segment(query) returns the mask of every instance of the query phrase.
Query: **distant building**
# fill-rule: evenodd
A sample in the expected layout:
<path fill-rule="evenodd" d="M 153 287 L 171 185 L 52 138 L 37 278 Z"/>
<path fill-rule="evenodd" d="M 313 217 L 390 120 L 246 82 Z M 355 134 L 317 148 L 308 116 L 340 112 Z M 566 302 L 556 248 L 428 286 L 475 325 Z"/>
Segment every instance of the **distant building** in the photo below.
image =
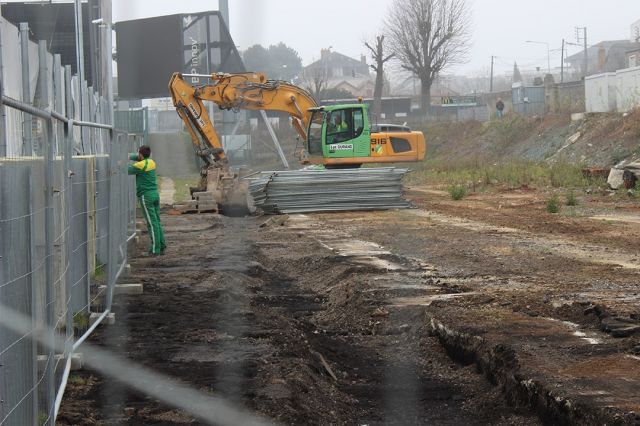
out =
<path fill-rule="evenodd" d="M 627 65 L 630 69 L 632 67 L 636 67 L 640 66 L 640 48 L 639 48 L 627 52 Z"/>
<path fill-rule="evenodd" d="M 329 82 L 328 87 L 345 90 L 355 96 L 372 97 L 375 89 L 375 81 L 370 77 L 354 77 L 356 78 L 339 79 Z"/>
<path fill-rule="evenodd" d="M 303 85 L 314 86 L 314 81 L 322 81 L 324 87 L 330 89 L 342 89 L 349 92 L 354 96 L 361 96 L 368 97 L 373 96 L 375 84 L 374 76 L 370 73 L 370 68 L 364 55 L 358 60 L 352 58 L 337 52 L 333 52 L 329 49 L 322 49 L 320 59 L 305 67 L 303 69 L 298 79 Z"/>
<path fill-rule="evenodd" d="M 382 97 L 381 102 L 381 112 L 379 117 L 372 117 L 375 123 L 380 119 L 402 118 L 407 117 L 411 114 L 412 102 L 410 97 Z M 343 104 L 358 103 L 359 99 L 332 99 L 328 100 L 319 101 L 321 105 L 338 105 Z M 371 108 L 374 102 L 373 98 L 366 98 L 362 98 L 362 102 L 368 104 Z"/>
<path fill-rule="evenodd" d="M 565 60 L 569 70 L 578 75 L 588 75 L 614 71 L 629 67 L 629 60 L 628 53 L 640 49 L 640 42 L 625 40 L 615 40 L 611 41 L 604 41 L 587 48 L 587 73 L 584 72 L 584 50 L 568 57 Z M 632 24 L 632 28 L 635 28 Z M 636 30 L 632 29 L 632 32 Z"/>

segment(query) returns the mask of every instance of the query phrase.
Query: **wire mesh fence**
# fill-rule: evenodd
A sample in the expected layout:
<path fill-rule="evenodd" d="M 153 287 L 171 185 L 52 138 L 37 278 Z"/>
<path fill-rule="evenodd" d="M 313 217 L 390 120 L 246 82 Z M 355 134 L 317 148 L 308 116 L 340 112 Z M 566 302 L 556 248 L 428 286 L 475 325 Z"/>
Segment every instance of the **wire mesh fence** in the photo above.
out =
<path fill-rule="evenodd" d="M 127 242 L 135 232 L 135 200 L 134 181 L 127 177 L 127 153 L 135 151 L 141 140 L 115 130 L 110 102 L 71 74 L 71 67 L 61 65 L 60 55 L 50 55 L 43 40 L 37 44 L 28 40 L 28 27 L 23 23 L 19 29 L 0 20 L 0 56 L 2 60 L 2 101 L 0 105 L 0 303 L 29 318 L 28 329 L 19 331 L 5 327 L 8 311 L 0 309 L 0 425 L 54 424 L 70 368 L 72 356 L 80 344 L 110 310 L 115 281 L 127 262 Z M 64 340 L 55 344 L 55 334 L 65 336 Z"/>

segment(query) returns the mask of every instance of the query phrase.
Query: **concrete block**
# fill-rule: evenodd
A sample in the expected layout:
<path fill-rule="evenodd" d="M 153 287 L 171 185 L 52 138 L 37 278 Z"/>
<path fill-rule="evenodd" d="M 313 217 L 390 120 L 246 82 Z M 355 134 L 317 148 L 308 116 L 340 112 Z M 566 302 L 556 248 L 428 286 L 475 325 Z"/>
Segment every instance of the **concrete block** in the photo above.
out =
<path fill-rule="evenodd" d="M 202 202 L 198 204 L 198 211 L 201 212 L 217 212 L 218 210 L 218 204 L 214 202 Z"/>
<path fill-rule="evenodd" d="M 197 200 L 214 200 L 215 198 L 213 193 L 209 192 L 194 192 L 193 194 L 193 198 Z"/>
<path fill-rule="evenodd" d="M 185 204 L 180 203 L 182 204 L 177 204 L 173 206 L 173 208 L 181 213 L 193 213 L 198 211 L 197 208 L 197 204 L 190 204 L 184 203 Z M 192 201 L 196 202 L 195 200 Z"/>
<path fill-rule="evenodd" d="M 143 284 L 117 284 L 114 288 L 114 295 L 139 295 L 143 294 Z M 99 286 L 99 291 L 106 291 L 106 286 Z"/>
<path fill-rule="evenodd" d="M 71 357 L 71 371 L 75 371 L 83 369 L 84 365 L 84 357 L 82 353 L 74 353 Z"/>
<path fill-rule="evenodd" d="M 571 120 L 574 121 L 580 121 L 584 119 L 585 117 L 585 113 L 575 113 L 571 114 Z"/>
<path fill-rule="evenodd" d="M 199 208 L 198 213 L 218 213 L 218 209 L 216 208 L 205 208 L 204 209 L 200 209 Z"/>
<path fill-rule="evenodd" d="M 624 183 L 623 178 L 624 170 L 620 169 L 615 169 L 614 167 L 609 173 L 608 177 L 607 182 L 610 188 L 616 190 L 622 187 L 623 183 Z"/>
<path fill-rule="evenodd" d="M 82 353 L 74 353 L 71 357 L 71 371 L 75 371 L 82 370 L 84 366 L 84 358 Z M 47 364 L 48 355 L 38 355 L 37 362 L 38 360 L 38 367 L 39 371 L 44 371 Z M 61 354 L 55 354 L 54 357 L 54 364 L 60 362 L 64 362 L 64 356 Z"/>
<path fill-rule="evenodd" d="M 102 323 L 102 324 L 107 325 L 114 325 L 115 323 L 115 314 L 113 313 L 109 313 L 105 318 Z M 90 316 L 89 321 L 91 327 L 98 319 L 102 314 L 103 313 L 91 313 Z"/>

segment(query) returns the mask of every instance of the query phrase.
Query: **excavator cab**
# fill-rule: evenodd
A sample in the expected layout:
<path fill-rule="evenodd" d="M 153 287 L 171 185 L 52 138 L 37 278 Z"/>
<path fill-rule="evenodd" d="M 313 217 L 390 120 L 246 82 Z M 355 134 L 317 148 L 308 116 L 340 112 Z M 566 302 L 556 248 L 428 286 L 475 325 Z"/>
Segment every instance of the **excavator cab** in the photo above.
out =
<path fill-rule="evenodd" d="M 370 130 L 367 106 L 363 104 L 341 106 L 319 108 L 313 111 L 308 133 L 309 155 L 314 156 L 319 156 L 331 158 L 349 158 L 365 156 L 369 153 L 370 135 Z"/>
<path fill-rule="evenodd" d="M 385 127 L 377 126 L 383 132 L 372 132 L 367 104 L 344 104 L 313 108 L 308 111 L 312 113 L 308 128 L 306 148 L 308 153 L 307 162 L 314 164 L 323 164 L 328 168 L 349 167 L 358 167 L 364 163 L 377 163 L 419 161 L 423 159 L 426 151 L 423 132 L 413 132 L 406 127 L 389 125 Z"/>

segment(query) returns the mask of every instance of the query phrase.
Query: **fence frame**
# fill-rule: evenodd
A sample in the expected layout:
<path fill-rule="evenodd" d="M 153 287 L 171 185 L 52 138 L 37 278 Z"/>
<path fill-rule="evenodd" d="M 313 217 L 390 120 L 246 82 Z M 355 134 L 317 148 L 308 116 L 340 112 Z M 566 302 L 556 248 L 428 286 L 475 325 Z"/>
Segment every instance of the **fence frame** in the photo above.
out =
<path fill-rule="evenodd" d="M 84 81 L 74 83 L 70 65 L 62 68 L 59 54 L 53 56 L 53 70 L 49 69 L 50 58 L 44 40 L 38 43 L 39 72 L 38 76 L 39 98 L 38 107 L 30 104 L 28 25 L 20 25 L 19 57 L 27 61 L 18 65 L 23 75 L 22 95 L 26 99 L 18 100 L 5 94 L 2 70 L 2 38 L 0 34 L 0 168 L 4 168 L 3 160 L 9 160 L 6 108 L 21 111 L 23 119 L 22 144 L 16 152 L 37 162 L 25 164 L 28 196 L 25 200 L 30 214 L 22 220 L 29 233 L 25 237 L 24 255 L 31 272 L 24 279 L 23 289 L 31 314 L 29 327 L 31 331 L 19 339 L 28 339 L 33 357 L 25 362 L 33 379 L 24 385 L 26 394 L 21 390 L 12 406 L 6 406 L 0 394 L 0 425 L 27 424 L 54 425 L 58 414 L 70 372 L 72 359 L 83 343 L 111 312 L 114 288 L 128 261 L 128 244 L 135 236 L 136 203 L 133 182 L 126 172 L 127 154 L 141 139 L 116 129 L 113 122 L 112 86 L 107 87 L 107 99 L 98 98 Z M 106 289 L 100 295 L 104 301 L 93 314 L 97 317 L 78 339 L 74 339 L 74 307 L 71 302 L 75 283 L 70 270 L 75 264 L 71 236 L 75 233 L 72 214 L 73 160 L 79 149 L 94 157 L 102 151 L 108 154 L 105 186 L 108 190 L 107 231 Z M 44 246 L 36 243 L 35 194 L 42 189 L 44 196 Z M 42 155 L 34 156 L 32 124 L 41 119 Z M 0 287 L 12 278 L 5 259 L 4 245 L 0 244 Z M 10 389 L 12 385 L 7 380 L 2 362 L 4 347 L 0 347 L 0 391 Z M 65 297 L 61 312 L 56 313 L 57 282 Z M 32 174 L 34 170 L 42 171 L 43 186 L 37 188 Z M 87 280 L 82 282 L 89 295 L 91 266 L 87 261 Z M 38 291 L 43 287 L 44 294 L 43 310 L 39 311 Z M 89 232 L 84 254 L 89 261 Z M 39 259 L 43 266 L 43 273 L 36 277 Z M 38 328 L 41 324 L 43 328 L 40 347 L 38 340 Z M 17 218 L 7 214 L 5 227 Z M 39 368 L 39 354 L 46 358 L 44 366 Z M 64 338 L 64 345 L 55 346 L 59 336 Z M 87 297 L 86 310 L 91 311 L 92 301 Z M 64 333 L 56 335 L 57 326 L 64 326 Z M 80 108 L 74 108 L 72 91 Z M 38 253 L 37 247 L 44 247 L 44 255 Z M 6 340 L 10 347 L 17 343 Z M 39 325 L 37 315 L 43 315 Z M 13 354 L 28 354 L 22 350 Z M 0 338 L 4 331 L 0 326 Z M 84 226 L 90 227 L 88 219 Z"/>
<path fill-rule="evenodd" d="M 70 166 L 71 156 L 71 146 L 74 142 L 72 127 L 107 130 L 109 132 L 110 146 L 109 176 L 113 180 L 123 173 L 117 161 L 112 158 L 118 145 L 119 136 L 127 136 L 128 142 L 128 134 L 115 130 L 113 126 L 96 122 L 74 121 L 54 110 L 36 108 L 28 104 L 3 95 L 1 99 L 2 105 L 16 109 L 44 120 L 44 140 L 48 142 L 45 146 L 45 209 L 45 263 L 46 315 L 48 356 L 51 361 L 56 355 L 53 350 L 55 346 L 55 322 L 53 286 L 55 278 L 54 267 L 54 195 L 56 191 L 54 184 L 55 140 L 53 126 L 55 120 L 63 124 L 64 156 L 65 164 Z M 127 263 L 126 252 L 122 245 L 131 241 L 136 235 L 135 229 L 121 244 L 117 240 L 117 232 L 118 224 L 116 207 L 130 194 L 124 194 L 125 198 L 117 193 L 117 186 L 111 182 L 109 194 L 109 225 L 106 302 L 105 309 L 84 334 L 71 344 L 64 348 L 63 357 L 66 361 L 63 377 L 57 392 L 54 388 L 54 366 L 52 362 L 48 363 L 44 373 L 47 379 L 46 398 L 50 401 L 55 400 L 51 420 L 54 421 L 58 413 L 71 365 L 72 356 L 91 333 L 101 324 L 111 311 L 113 300 L 113 291 L 117 280 L 122 273 Z M 71 337 L 73 311 L 67 308 L 66 321 L 67 337 Z M 71 283 L 68 275 L 65 284 L 68 290 Z M 34 237 L 30 236 L 30 246 L 35 246 Z M 70 196 L 65 202 L 70 203 Z M 70 250 L 69 243 L 66 250 Z M 36 297 L 33 290 L 32 297 Z M 34 264 L 33 257 L 30 263 Z M 33 339 L 34 345 L 37 339 Z"/>

